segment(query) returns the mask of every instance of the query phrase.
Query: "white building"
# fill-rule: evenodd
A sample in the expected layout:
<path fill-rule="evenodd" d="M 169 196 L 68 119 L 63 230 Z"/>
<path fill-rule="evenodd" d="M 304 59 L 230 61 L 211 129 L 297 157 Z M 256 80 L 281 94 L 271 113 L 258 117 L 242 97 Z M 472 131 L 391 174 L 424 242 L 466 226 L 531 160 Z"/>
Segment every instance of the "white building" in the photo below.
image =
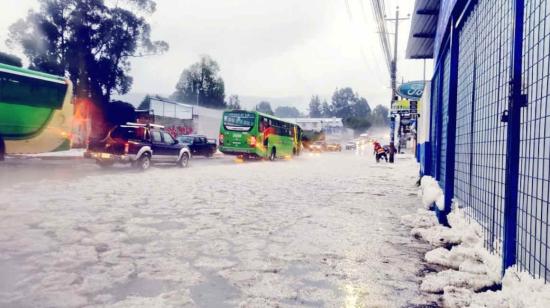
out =
<path fill-rule="evenodd" d="M 337 118 L 284 118 L 283 120 L 295 123 L 301 126 L 303 130 L 319 132 L 324 131 L 327 135 L 334 134 L 340 134 L 345 131 L 343 123 L 342 118 Z"/>
<path fill-rule="evenodd" d="M 154 119 L 155 123 L 163 125 L 172 135 L 176 136 L 180 135 L 197 134 L 205 135 L 209 138 L 217 138 L 218 136 L 223 110 L 218 109 L 214 109 L 183 103 L 157 96 L 150 96 L 149 103 L 140 105 L 137 109 L 148 110 L 154 114 Z"/>

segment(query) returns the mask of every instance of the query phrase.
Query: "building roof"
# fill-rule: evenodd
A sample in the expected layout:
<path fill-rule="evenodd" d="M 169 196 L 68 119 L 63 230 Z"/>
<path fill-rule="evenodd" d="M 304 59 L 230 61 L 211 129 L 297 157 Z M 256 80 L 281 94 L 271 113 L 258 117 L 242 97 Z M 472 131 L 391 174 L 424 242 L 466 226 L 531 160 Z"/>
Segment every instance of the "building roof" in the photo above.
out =
<path fill-rule="evenodd" d="M 416 0 L 412 16 L 411 27 L 406 52 L 406 58 L 411 59 L 426 59 L 433 58 L 434 54 L 434 43 L 436 36 L 440 6 L 440 0 Z"/>
<path fill-rule="evenodd" d="M 323 124 L 324 126 L 333 127 L 343 127 L 343 125 L 342 118 L 338 118 L 332 117 L 334 118 L 283 118 L 283 120 L 294 123 L 299 124 L 304 124 L 308 123 L 315 124 Z"/>

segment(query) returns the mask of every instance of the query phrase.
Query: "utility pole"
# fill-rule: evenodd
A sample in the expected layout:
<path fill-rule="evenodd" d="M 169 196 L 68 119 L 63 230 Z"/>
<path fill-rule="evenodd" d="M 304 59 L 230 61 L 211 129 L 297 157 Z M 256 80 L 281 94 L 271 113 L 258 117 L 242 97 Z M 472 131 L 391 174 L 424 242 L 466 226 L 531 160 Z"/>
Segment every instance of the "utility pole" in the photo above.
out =
<path fill-rule="evenodd" d="M 399 18 L 399 6 L 396 7 L 395 19 L 385 19 L 388 21 L 395 21 L 394 45 L 394 49 L 393 58 L 390 69 L 391 69 L 390 73 L 392 94 L 391 102 L 390 115 L 390 149 L 389 159 L 390 163 L 394 163 L 395 143 L 396 116 L 397 115 L 391 112 L 392 111 L 397 100 L 397 69 L 398 47 L 398 42 L 399 20 L 408 20 L 408 18 Z M 398 138 L 401 139 L 401 130 L 399 126 L 398 131 Z M 400 140 L 397 141 L 400 142 Z"/>

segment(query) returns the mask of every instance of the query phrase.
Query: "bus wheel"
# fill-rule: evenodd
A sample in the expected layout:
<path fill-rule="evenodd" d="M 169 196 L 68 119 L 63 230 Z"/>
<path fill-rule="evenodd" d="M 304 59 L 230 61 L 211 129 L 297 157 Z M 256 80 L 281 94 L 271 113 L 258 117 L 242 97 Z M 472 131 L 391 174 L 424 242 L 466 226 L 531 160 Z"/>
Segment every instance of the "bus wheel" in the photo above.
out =
<path fill-rule="evenodd" d="M 0 161 L 3 161 L 5 158 L 5 152 L 6 152 L 4 140 L 0 137 Z"/>
<path fill-rule="evenodd" d="M 269 158 L 269 160 L 274 161 L 276 158 L 276 149 L 274 148 L 272 148 Z"/>

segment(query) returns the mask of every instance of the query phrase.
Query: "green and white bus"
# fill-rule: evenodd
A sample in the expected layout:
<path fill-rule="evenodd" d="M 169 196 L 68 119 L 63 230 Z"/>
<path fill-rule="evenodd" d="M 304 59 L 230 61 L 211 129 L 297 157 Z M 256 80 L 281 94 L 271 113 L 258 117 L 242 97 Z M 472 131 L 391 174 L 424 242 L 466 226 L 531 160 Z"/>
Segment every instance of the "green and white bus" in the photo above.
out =
<path fill-rule="evenodd" d="M 71 142 L 71 131 L 73 114 L 72 93 L 72 83 L 67 79 L 57 76 L 0 63 L 0 159 L 3 159 L 4 154 L 22 154 L 48 152 L 70 149 Z"/>
<path fill-rule="evenodd" d="M 299 154 L 301 150 L 301 139 L 302 131 L 299 125 L 279 119 L 273 116 L 253 111 L 232 110 L 224 112 L 223 114 L 219 137 L 219 150 L 225 154 L 242 156 L 244 158 L 268 158 L 271 160 L 282 157 L 288 157 Z"/>

